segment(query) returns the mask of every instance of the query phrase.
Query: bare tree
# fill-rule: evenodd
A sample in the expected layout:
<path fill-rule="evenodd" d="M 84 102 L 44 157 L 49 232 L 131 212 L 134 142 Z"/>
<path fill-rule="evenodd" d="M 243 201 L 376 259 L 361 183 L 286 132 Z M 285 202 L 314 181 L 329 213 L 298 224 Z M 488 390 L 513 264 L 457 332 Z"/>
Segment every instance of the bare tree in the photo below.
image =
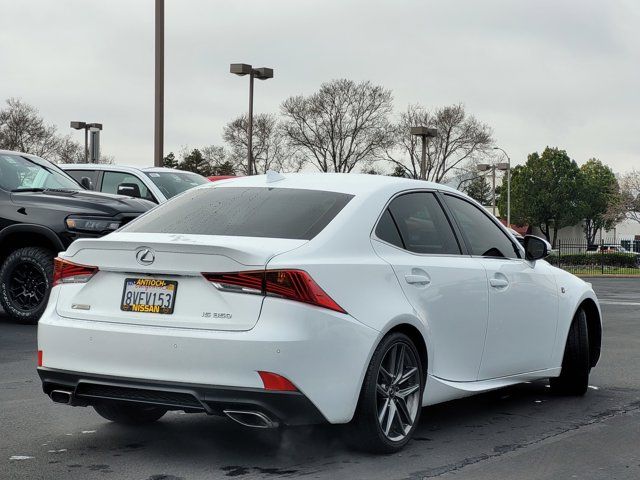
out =
<path fill-rule="evenodd" d="M 276 116 L 272 114 L 259 114 L 254 116 L 253 127 L 253 138 L 252 147 L 256 173 L 264 173 L 268 170 L 275 170 L 283 172 L 300 171 L 301 165 L 294 151 L 288 146 L 281 127 L 278 123 Z M 248 115 L 245 114 L 229 122 L 224 128 L 223 137 L 230 149 L 227 160 L 232 162 L 237 172 L 247 173 L 248 129 Z"/>
<path fill-rule="evenodd" d="M 59 138 L 59 143 L 55 152 L 55 157 L 49 159 L 57 163 L 83 163 L 85 160 L 85 156 L 84 147 L 77 142 L 73 141 L 69 136 Z M 106 163 L 101 161 L 105 157 L 101 155 L 100 163 Z"/>
<path fill-rule="evenodd" d="M 640 171 L 634 170 L 625 174 L 619 179 L 619 184 L 620 190 L 619 201 L 622 205 L 613 205 L 611 208 L 615 211 L 620 209 L 625 212 L 626 218 L 640 223 Z"/>
<path fill-rule="evenodd" d="M 46 125 L 43 119 L 35 108 L 16 98 L 8 98 L 6 102 L 6 107 L 0 111 L 0 148 L 28 153 L 44 157 L 55 156 L 61 142 L 56 133 L 56 127 L 52 125 Z"/>
<path fill-rule="evenodd" d="M 392 110 L 392 96 L 390 90 L 374 85 L 370 81 L 358 83 L 345 79 L 341 79 L 322 84 L 319 91 L 309 96 L 293 96 L 284 101 L 281 107 L 281 112 L 285 119 L 283 126 L 289 144 L 294 148 L 298 149 L 304 160 L 311 163 L 323 172 L 350 172 L 361 162 L 376 160 L 390 145 L 392 139 L 389 133 L 389 125 L 388 117 Z"/>
<path fill-rule="evenodd" d="M 399 120 L 393 127 L 394 143 L 386 152 L 386 158 L 399 169 L 403 169 L 406 177 L 421 178 L 421 139 L 410 134 L 410 128 L 416 126 L 424 126 L 438 129 L 438 137 L 429 141 L 427 150 L 426 179 L 437 182 L 443 182 L 453 177 L 460 177 L 461 185 L 476 177 L 466 175 L 481 158 L 491 155 L 489 149 L 493 143 L 491 127 L 479 121 L 472 115 L 467 114 L 463 105 L 459 104 L 437 109 L 431 112 L 421 105 L 410 105 L 400 116 Z"/>

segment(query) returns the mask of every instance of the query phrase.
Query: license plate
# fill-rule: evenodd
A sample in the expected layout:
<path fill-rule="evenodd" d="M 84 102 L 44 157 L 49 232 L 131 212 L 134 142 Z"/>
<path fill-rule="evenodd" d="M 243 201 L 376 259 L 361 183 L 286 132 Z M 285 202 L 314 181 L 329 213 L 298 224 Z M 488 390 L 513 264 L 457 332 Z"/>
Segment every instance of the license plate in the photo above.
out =
<path fill-rule="evenodd" d="M 125 278 L 121 307 L 121 311 L 148 313 L 169 314 L 173 313 L 178 282 L 166 280 L 149 278 Z"/>

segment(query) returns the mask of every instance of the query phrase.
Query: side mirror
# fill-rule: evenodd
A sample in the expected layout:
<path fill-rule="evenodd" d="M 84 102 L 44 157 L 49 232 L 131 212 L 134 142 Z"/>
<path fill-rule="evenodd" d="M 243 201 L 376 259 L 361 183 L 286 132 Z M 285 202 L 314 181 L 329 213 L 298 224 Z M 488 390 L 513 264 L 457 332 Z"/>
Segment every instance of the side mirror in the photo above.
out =
<path fill-rule="evenodd" d="M 117 194 L 124 195 L 132 197 L 141 198 L 140 188 L 137 184 L 133 183 L 120 183 L 117 188 Z"/>
<path fill-rule="evenodd" d="M 524 247 L 525 251 L 526 259 L 533 261 L 545 258 L 550 254 L 551 250 L 551 245 L 545 240 L 539 237 L 531 235 L 526 235 L 524 238 Z"/>
<path fill-rule="evenodd" d="M 82 177 L 80 181 L 80 185 L 86 189 L 89 190 L 93 190 L 93 185 L 91 179 L 87 177 Z"/>

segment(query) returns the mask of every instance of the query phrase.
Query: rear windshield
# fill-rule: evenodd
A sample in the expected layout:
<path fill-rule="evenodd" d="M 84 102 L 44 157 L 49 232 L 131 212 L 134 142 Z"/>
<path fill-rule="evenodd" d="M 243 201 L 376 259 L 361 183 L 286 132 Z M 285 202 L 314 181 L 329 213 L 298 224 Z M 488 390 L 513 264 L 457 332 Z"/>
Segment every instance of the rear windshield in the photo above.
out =
<path fill-rule="evenodd" d="M 332 220 L 353 197 L 347 194 L 314 190 L 279 188 L 241 187 L 225 187 L 223 188 L 201 188 L 190 191 L 160 206 L 127 225 L 122 231 L 131 232 L 193 234 L 299 239 L 310 240 L 329 224 Z"/>
<path fill-rule="evenodd" d="M 162 192 L 167 199 L 177 195 L 182 192 L 199 185 L 207 183 L 208 181 L 205 177 L 191 172 L 175 171 L 168 172 L 166 171 L 156 172 L 144 172 Z"/>

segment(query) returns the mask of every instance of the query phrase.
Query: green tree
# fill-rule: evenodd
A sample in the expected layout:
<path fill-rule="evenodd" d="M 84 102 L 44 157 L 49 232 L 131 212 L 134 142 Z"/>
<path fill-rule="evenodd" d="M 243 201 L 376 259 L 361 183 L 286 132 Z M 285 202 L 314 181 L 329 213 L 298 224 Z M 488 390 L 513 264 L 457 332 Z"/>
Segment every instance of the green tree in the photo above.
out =
<path fill-rule="evenodd" d="M 168 155 L 163 158 L 163 166 L 167 168 L 178 168 L 179 163 L 175 156 L 173 152 L 170 152 Z"/>
<path fill-rule="evenodd" d="M 185 154 L 182 160 L 179 164 L 180 169 L 199 174 L 203 176 L 212 176 L 213 167 L 210 162 L 206 160 L 202 153 L 199 149 L 194 149 L 190 152 Z"/>
<path fill-rule="evenodd" d="M 489 205 L 492 200 L 492 196 L 491 187 L 485 176 L 478 176 L 470 181 L 467 185 L 465 189 L 465 193 L 483 205 Z"/>
<path fill-rule="evenodd" d="M 399 165 L 396 165 L 393 171 L 390 175 L 390 176 L 399 177 L 406 177 L 407 175 L 406 171 L 404 167 Z"/>
<path fill-rule="evenodd" d="M 235 165 L 230 161 L 227 160 L 220 164 L 212 167 L 212 175 L 219 176 L 232 176 L 236 175 Z"/>
<path fill-rule="evenodd" d="M 529 155 L 526 163 L 515 167 L 512 171 L 511 184 L 511 212 L 512 222 L 518 225 L 528 224 L 539 227 L 542 232 L 555 248 L 558 230 L 566 226 L 574 225 L 582 219 L 582 177 L 580 169 L 575 161 L 571 160 L 566 151 L 547 147 L 541 155 L 536 152 Z M 506 195 L 501 195 L 499 205 L 500 211 L 506 211 Z"/>
<path fill-rule="evenodd" d="M 594 244 L 597 233 L 600 229 L 609 230 L 625 216 L 621 208 L 619 200 L 620 191 L 618 183 L 613 171 L 599 160 L 592 158 L 581 166 L 582 186 L 581 185 L 582 212 L 584 223 L 583 227 L 587 244 Z"/>

